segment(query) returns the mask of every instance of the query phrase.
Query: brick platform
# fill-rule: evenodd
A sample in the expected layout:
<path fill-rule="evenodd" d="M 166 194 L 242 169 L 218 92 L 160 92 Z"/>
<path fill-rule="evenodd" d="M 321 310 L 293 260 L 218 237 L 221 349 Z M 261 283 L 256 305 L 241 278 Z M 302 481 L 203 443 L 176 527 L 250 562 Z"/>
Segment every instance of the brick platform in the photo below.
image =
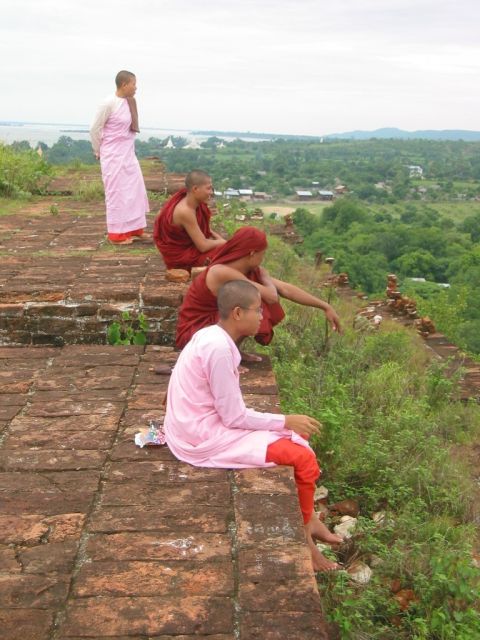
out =
<path fill-rule="evenodd" d="M 187 286 L 166 282 L 164 264 L 151 239 L 137 242 L 133 245 L 113 246 L 106 241 L 103 203 L 83 203 L 68 199 L 53 200 L 49 198 L 26 206 L 18 213 L 0 217 L 0 343 L 13 345 L 36 344 L 57 346 L 74 343 L 105 344 L 107 327 L 114 320 L 118 320 L 123 310 L 130 310 L 134 316 L 141 311 L 149 321 L 148 341 L 152 344 L 172 344 L 174 336 L 177 309 Z M 57 215 L 51 215 L 50 208 L 54 202 L 59 211 Z M 150 228 L 155 212 L 149 215 Z M 159 205 L 152 203 L 153 212 Z"/>
<path fill-rule="evenodd" d="M 150 419 L 162 417 L 162 397 L 169 379 L 151 372 L 152 364 L 173 363 L 177 356 L 169 347 L 115 347 L 74 345 L 61 348 L 0 347 L 0 482 L 1 490 L 0 541 L 0 625 L 2 640 L 158 639 L 167 640 L 207 637 L 211 640 L 255 639 L 321 640 L 328 638 L 303 533 L 294 482 L 288 469 L 232 471 L 194 468 L 175 460 L 166 447 L 135 448 L 132 435 Z M 250 406 L 278 411 L 275 381 L 268 362 L 253 365 L 242 383 Z"/>

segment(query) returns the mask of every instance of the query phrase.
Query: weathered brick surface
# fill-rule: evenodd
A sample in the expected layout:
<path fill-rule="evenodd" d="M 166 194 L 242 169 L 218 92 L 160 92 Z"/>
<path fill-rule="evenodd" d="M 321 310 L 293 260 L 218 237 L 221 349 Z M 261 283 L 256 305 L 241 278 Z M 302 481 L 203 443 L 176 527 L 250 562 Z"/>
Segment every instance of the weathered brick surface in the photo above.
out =
<path fill-rule="evenodd" d="M 0 609 L 0 624 L 2 640 L 49 640 L 51 636 L 50 632 L 53 625 L 54 615 L 54 611 L 22 608 L 23 609 Z"/>
<path fill-rule="evenodd" d="M 133 313 L 143 312 L 149 320 L 148 336 L 151 343 L 173 342 L 177 311 L 187 285 L 166 282 L 164 265 L 151 240 L 143 240 L 135 246 L 143 249 L 142 255 L 134 254 L 131 247 L 115 247 L 112 252 L 105 244 L 105 227 L 103 205 L 69 202 L 70 215 L 62 213 L 52 222 L 51 215 L 46 221 L 45 214 L 49 210 L 38 210 L 36 217 L 12 215 L 2 217 L 0 228 L 0 247 L 17 255 L 3 256 L 0 266 L 0 341 L 9 344 L 47 344 L 57 346 L 72 343 L 100 344 L 105 342 L 106 327 L 114 319 L 119 320 L 127 304 Z M 4 233 L 8 234 L 9 242 L 1 246 L 1 239 Z M 31 204 L 26 208 L 30 211 L 35 207 Z M 83 214 L 89 210 L 88 220 Z M 148 222 L 153 222 L 153 213 Z"/>
<path fill-rule="evenodd" d="M 186 562 L 122 561 L 110 561 L 96 562 L 83 565 L 75 582 L 74 595 L 78 597 L 95 596 L 154 596 L 160 594 L 164 597 L 174 596 L 180 592 L 186 596 L 199 596 L 207 594 L 211 596 L 233 596 L 233 573 L 231 560 L 222 562 L 204 562 L 199 566 Z"/>
<path fill-rule="evenodd" d="M 127 597 L 83 598 L 74 600 L 67 610 L 67 619 L 60 632 L 65 638 L 72 637 L 90 637 L 94 634 L 106 637 L 111 636 L 143 634 L 148 637 L 164 634 L 186 634 L 191 635 L 231 633 L 233 629 L 233 617 L 231 608 L 225 606 L 225 598 L 203 597 L 167 597 L 158 596 L 154 597 Z"/>
<path fill-rule="evenodd" d="M 119 347 L 70 345 L 62 348 L 0 348 L 0 406 L 5 415 L 3 422 L 4 434 L 0 449 L 0 624 L 3 620 L 2 636 L 10 640 L 104 640 L 121 639 L 186 640 L 193 637 L 226 640 L 237 638 L 326 638 L 317 591 L 306 546 L 292 473 L 285 469 L 233 471 L 192 467 L 175 459 L 166 447 L 135 448 L 132 436 L 150 420 L 164 418 L 162 403 L 169 377 L 152 372 L 154 365 L 173 366 L 177 355 L 171 347 Z M 241 379 L 253 405 L 278 410 L 278 401 L 267 361 Z"/>

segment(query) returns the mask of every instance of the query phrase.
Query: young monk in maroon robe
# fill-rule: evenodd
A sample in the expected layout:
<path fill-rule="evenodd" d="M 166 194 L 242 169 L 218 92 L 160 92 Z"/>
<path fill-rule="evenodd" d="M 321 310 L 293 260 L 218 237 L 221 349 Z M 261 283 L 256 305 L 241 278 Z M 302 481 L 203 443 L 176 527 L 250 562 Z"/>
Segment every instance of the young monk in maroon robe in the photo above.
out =
<path fill-rule="evenodd" d="M 334 331 L 340 331 L 340 323 L 338 315 L 328 303 L 308 293 L 296 286 L 271 277 L 261 265 L 267 246 L 266 233 L 254 227 L 243 227 L 236 232 L 214 255 L 210 266 L 202 273 L 197 276 L 190 286 L 180 308 L 176 334 L 176 345 L 180 348 L 184 347 L 196 331 L 204 327 L 218 323 L 218 313 L 216 296 L 219 289 L 226 281 L 242 279 L 251 281 L 260 293 L 262 301 L 262 318 L 254 340 L 265 346 L 271 342 L 273 335 L 273 327 L 283 319 L 285 314 L 278 300 L 279 296 L 300 304 L 321 309 L 330 323 Z M 256 361 L 261 359 L 258 355 L 242 353 L 243 362 Z"/>
<path fill-rule="evenodd" d="M 212 255 L 217 248 L 226 242 L 221 236 L 210 228 L 210 221 L 211 213 L 206 203 L 212 196 L 213 192 L 212 179 L 204 172 L 197 169 L 187 174 L 185 182 L 186 187 L 175 194 L 164 204 L 154 223 L 154 240 L 163 258 L 167 269 L 180 268 L 190 271 L 193 266 L 204 266 L 209 264 Z"/>

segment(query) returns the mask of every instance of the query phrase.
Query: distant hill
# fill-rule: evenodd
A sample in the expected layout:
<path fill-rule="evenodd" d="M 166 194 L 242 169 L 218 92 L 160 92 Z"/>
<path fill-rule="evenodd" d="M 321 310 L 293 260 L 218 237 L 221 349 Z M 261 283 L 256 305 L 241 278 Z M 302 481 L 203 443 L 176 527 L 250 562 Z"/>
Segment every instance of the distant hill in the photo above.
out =
<path fill-rule="evenodd" d="M 382 128 L 371 131 L 364 131 L 358 130 L 349 132 L 329 134 L 324 136 L 325 139 L 349 139 L 364 140 L 373 138 L 382 139 L 418 139 L 441 140 L 449 140 L 480 141 L 480 131 L 458 130 L 419 130 L 410 132 L 396 128 Z"/>

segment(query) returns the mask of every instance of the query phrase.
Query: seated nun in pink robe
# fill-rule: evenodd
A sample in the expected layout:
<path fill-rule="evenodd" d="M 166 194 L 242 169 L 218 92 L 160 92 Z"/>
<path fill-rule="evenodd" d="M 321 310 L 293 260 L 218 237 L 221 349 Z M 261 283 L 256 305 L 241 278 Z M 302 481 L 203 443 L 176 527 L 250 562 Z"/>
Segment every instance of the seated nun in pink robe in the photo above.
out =
<path fill-rule="evenodd" d="M 135 153 L 135 137 L 138 130 L 138 117 L 134 95 L 136 91 L 136 76 L 129 71 L 120 71 L 115 78 L 117 89 L 115 94 L 104 101 L 98 110 L 90 131 L 92 146 L 96 157 L 100 159 L 101 169 L 105 192 L 106 211 L 108 238 L 114 244 L 129 244 L 144 234 L 144 229 L 147 225 L 146 214 L 150 209 L 141 169 Z"/>
<path fill-rule="evenodd" d="M 308 444 L 308 437 L 319 431 L 320 424 L 313 418 L 302 415 L 284 415 L 257 411 L 246 407 L 240 389 L 238 368 L 241 358 L 236 342 L 242 337 L 257 334 L 262 314 L 261 294 L 249 280 L 230 280 L 218 290 L 219 323 L 197 331 L 181 352 L 170 378 L 164 426 L 166 441 L 171 451 L 178 459 L 196 466 L 239 469 L 257 467 L 269 467 L 278 464 L 293 466 L 301 511 L 314 569 L 324 571 L 337 569 L 338 565 L 323 556 L 314 543 L 313 537 L 335 545 L 342 540 L 330 532 L 314 513 L 314 499 L 315 483 L 320 473 L 315 454 Z"/>

